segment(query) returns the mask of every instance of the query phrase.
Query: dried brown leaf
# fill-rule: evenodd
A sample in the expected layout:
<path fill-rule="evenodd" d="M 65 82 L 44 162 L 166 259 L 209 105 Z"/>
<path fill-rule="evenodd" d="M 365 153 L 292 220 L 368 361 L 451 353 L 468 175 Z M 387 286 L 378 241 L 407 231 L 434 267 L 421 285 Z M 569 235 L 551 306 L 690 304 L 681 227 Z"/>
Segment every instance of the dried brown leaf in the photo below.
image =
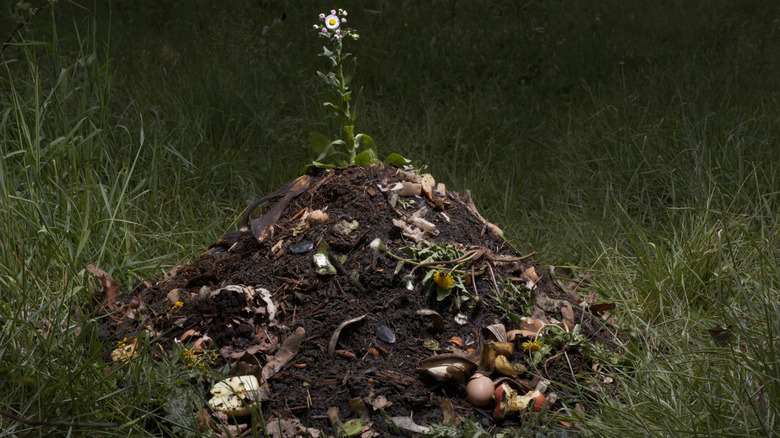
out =
<path fill-rule="evenodd" d="M 347 320 L 340 324 L 331 337 L 328 347 L 328 354 L 331 358 L 334 356 L 339 337 L 341 332 L 345 327 L 349 325 L 363 320 L 367 315 L 364 315 L 354 318 Z"/>
<path fill-rule="evenodd" d="M 305 427 L 300 421 L 299 419 L 293 417 L 289 418 L 283 418 L 271 417 L 265 421 L 266 429 L 268 436 L 278 438 L 296 438 L 300 437 L 307 438 L 316 438 L 324 435 L 322 433 L 319 429 Z"/>
<path fill-rule="evenodd" d="M 594 304 L 589 307 L 590 311 L 597 316 L 601 316 L 604 312 L 614 310 L 616 306 L 616 303 L 604 303 Z"/>
<path fill-rule="evenodd" d="M 530 265 L 524 272 L 525 275 L 534 283 L 535 283 L 539 280 L 539 276 L 537 274 L 534 267 Z"/>
<path fill-rule="evenodd" d="M 532 330 L 518 329 L 507 332 L 507 340 L 511 342 L 515 340 L 519 336 L 523 338 L 531 338 L 536 336 L 537 332 Z"/>
<path fill-rule="evenodd" d="M 167 295 L 167 299 L 172 303 L 175 303 L 179 301 L 180 301 L 181 289 L 177 288 L 173 288 Z"/>
<path fill-rule="evenodd" d="M 281 369 L 292 357 L 296 355 L 299 350 L 305 334 L 305 329 L 302 327 L 298 327 L 293 333 L 286 338 L 273 360 L 269 361 L 263 368 L 263 376 L 264 380 L 268 379 Z"/>
<path fill-rule="evenodd" d="M 574 313 L 571 304 L 567 303 L 561 308 L 561 313 L 565 321 L 569 322 L 573 322 L 574 320 Z"/>
<path fill-rule="evenodd" d="M 86 268 L 91 274 L 97 278 L 102 288 L 100 302 L 105 304 L 109 310 L 113 311 L 117 310 L 116 299 L 121 284 L 108 276 L 108 273 L 96 267 L 92 264 L 88 264 Z M 103 306 L 101 305 L 101 311 Z"/>

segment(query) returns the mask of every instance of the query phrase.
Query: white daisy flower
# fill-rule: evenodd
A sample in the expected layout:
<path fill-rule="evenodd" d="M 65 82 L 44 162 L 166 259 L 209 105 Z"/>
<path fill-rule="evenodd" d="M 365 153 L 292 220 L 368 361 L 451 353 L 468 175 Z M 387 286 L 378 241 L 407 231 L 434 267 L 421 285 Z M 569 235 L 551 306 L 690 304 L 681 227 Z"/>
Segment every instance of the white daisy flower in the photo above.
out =
<path fill-rule="evenodd" d="M 325 23 L 326 27 L 330 30 L 334 30 L 338 28 L 340 24 L 340 20 L 339 19 L 335 14 L 328 15 L 330 16 L 325 17 Z"/>

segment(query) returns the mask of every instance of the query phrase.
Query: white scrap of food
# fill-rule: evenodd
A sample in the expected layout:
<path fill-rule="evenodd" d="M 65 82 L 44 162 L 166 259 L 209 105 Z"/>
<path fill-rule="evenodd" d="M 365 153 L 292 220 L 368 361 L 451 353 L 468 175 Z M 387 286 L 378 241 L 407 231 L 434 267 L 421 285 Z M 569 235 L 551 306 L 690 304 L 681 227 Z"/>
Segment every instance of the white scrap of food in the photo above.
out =
<path fill-rule="evenodd" d="M 260 386 L 256 377 L 251 375 L 231 377 L 223 380 L 214 385 L 210 391 L 213 396 L 208 402 L 212 409 L 235 416 L 247 415 L 255 403 Z"/>

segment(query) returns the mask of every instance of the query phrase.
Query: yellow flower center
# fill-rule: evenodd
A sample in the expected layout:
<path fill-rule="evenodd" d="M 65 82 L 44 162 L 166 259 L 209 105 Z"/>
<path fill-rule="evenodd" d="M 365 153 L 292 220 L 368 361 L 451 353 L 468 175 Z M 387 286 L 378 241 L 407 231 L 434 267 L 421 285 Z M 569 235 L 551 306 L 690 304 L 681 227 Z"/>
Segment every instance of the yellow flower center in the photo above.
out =
<path fill-rule="evenodd" d="M 338 20 L 334 18 L 331 18 L 329 21 L 329 25 L 331 26 L 335 26 L 337 24 Z"/>

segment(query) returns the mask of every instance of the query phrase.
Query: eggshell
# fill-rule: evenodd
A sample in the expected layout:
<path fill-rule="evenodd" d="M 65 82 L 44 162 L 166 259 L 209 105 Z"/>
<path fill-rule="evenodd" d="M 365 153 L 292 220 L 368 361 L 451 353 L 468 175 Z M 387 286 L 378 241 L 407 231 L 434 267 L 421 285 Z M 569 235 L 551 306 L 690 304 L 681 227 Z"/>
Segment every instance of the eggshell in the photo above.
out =
<path fill-rule="evenodd" d="M 305 220 L 309 226 L 314 227 L 323 223 L 328 220 L 328 214 L 321 210 L 315 210 L 306 215 Z"/>
<path fill-rule="evenodd" d="M 475 374 L 470 380 L 466 387 L 468 401 L 475 406 L 479 407 L 483 407 L 489 404 L 493 398 L 493 394 L 495 390 L 495 387 L 491 379 L 481 374 Z"/>

